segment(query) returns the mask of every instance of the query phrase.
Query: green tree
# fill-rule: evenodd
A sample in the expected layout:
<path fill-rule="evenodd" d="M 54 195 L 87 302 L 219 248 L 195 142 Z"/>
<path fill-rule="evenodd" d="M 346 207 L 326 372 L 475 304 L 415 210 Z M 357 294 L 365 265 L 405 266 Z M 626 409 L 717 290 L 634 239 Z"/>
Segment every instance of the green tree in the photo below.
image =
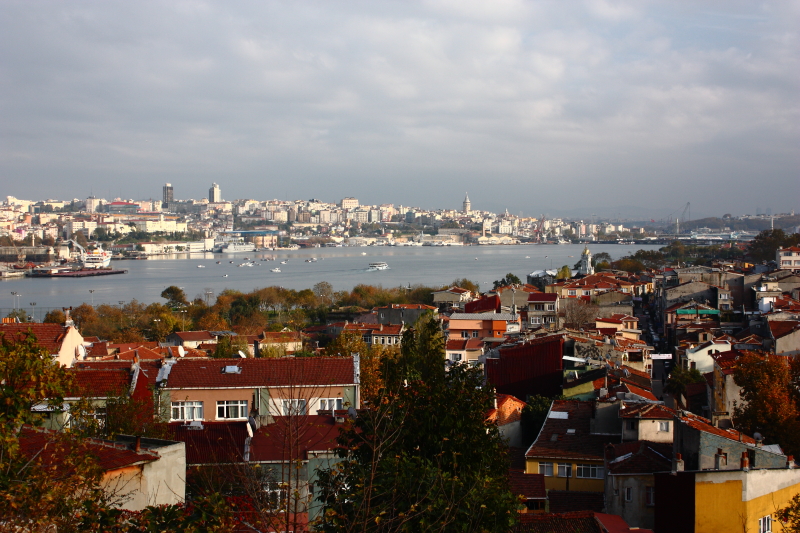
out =
<path fill-rule="evenodd" d="M 783 526 L 783 531 L 796 533 L 800 531 L 800 494 L 796 494 L 785 508 L 778 510 L 776 516 Z"/>
<path fill-rule="evenodd" d="M 563 265 L 558 271 L 556 275 L 556 279 L 560 280 L 565 279 L 569 279 L 572 277 L 572 273 L 568 265 Z"/>
<path fill-rule="evenodd" d="M 485 414 L 493 404 L 494 392 L 484 386 L 482 373 L 479 369 L 456 365 L 432 381 L 413 380 L 384 389 L 380 402 L 371 409 L 361 410 L 357 418 L 342 429 L 340 436 L 339 463 L 318 473 L 319 499 L 325 508 L 317 525 L 318 531 L 329 532 L 459 531 L 507 532 L 515 521 L 517 503 L 508 486 L 508 456 L 496 426 L 486 421 Z"/>
<path fill-rule="evenodd" d="M 677 399 L 681 396 L 684 396 L 688 385 L 702 382 L 704 379 L 702 375 L 696 368 L 686 369 L 680 366 L 676 366 L 672 371 L 665 385 L 663 390 Z"/>
<path fill-rule="evenodd" d="M 42 322 L 47 323 L 64 324 L 66 320 L 66 316 L 64 312 L 59 309 L 52 309 L 51 311 L 47 312 Z"/>
<path fill-rule="evenodd" d="M 189 305 L 184 291 L 179 287 L 172 285 L 163 290 L 160 297 L 167 299 L 167 305 L 172 308 Z"/>
<path fill-rule="evenodd" d="M 218 340 L 211 357 L 218 358 L 235 358 L 240 357 L 240 351 L 249 357 L 249 349 L 247 341 L 245 337 L 241 335 L 225 335 L 217 339 Z"/>
<path fill-rule="evenodd" d="M 521 285 L 522 283 L 519 277 L 518 277 L 512 273 L 507 273 L 505 277 L 504 277 L 499 280 L 495 280 L 493 284 L 493 288 L 496 289 L 500 287 L 512 285 Z"/>
<path fill-rule="evenodd" d="M 776 259 L 776 249 L 800 245 L 800 234 L 787 235 L 783 229 L 777 229 L 767 230 L 761 231 L 749 244 L 748 249 L 748 253 L 755 261 L 768 261 Z"/>

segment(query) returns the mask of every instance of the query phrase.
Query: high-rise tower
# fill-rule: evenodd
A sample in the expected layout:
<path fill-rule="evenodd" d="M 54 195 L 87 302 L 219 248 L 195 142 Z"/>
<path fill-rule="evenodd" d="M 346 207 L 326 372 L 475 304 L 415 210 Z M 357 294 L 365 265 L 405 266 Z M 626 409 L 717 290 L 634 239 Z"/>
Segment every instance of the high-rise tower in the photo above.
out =
<path fill-rule="evenodd" d="M 171 183 L 166 183 L 163 187 L 162 203 L 162 207 L 167 207 L 170 202 L 171 204 L 174 200 L 173 189 Z"/>
<path fill-rule="evenodd" d="M 471 211 L 471 203 L 467 193 L 463 202 L 463 212 L 468 213 Z"/>
<path fill-rule="evenodd" d="M 221 202 L 221 189 L 217 183 L 213 183 L 209 191 L 208 199 L 210 203 L 216 203 Z"/>

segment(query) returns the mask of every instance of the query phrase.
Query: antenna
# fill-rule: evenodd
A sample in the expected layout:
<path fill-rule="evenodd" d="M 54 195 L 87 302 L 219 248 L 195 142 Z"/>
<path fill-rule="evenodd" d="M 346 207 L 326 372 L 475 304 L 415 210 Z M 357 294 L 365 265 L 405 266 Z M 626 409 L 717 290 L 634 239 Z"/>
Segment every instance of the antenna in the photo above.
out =
<path fill-rule="evenodd" d="M 244 351 L 239 350 L 238 353 L 241 358 L 247 358 L 247 356 L 242 352 Z"/>

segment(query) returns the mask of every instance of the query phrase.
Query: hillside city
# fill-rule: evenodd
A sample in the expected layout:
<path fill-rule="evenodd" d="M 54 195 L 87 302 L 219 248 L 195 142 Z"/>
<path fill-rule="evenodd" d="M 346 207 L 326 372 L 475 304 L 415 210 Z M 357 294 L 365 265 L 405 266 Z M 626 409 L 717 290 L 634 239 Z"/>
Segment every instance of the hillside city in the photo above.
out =
<path fill-rule="evenodd" d="M 37 319 L 16 308 L 0 324 L 0 416 L 2 423 L 0 530 L 19 531 L 412 531 L 575 532 L 800 531 L 800 319 L 800 235 L 795 213 L 730 216 L 692 221 L 689 203 L 661 223 L 531 218 L 474 210 L 467 195 L 460 209 L 428 211 L 401 205 L 364 206 L 349 196 L 335 205 L 318 201 L 224 201 L 216 182 L 201 201 L 175 200 L 171 184 L 164 185 L 161 201 L 101 200 L 29 201 L 8 197 L 0 209 L 4 278 L 62 265 L 78 276 L 110 268 L 96 250 L 127 256 L 308 246 L 442 246 L 583 243 L 575 265 L 533 271 L 523 280 L 509 272 L 484 291 L 463 277 L 445 286 L 383 287 L 364 284 L 339 292 L 323 281 L 300 291 L 274 286 L 192 300 L 168 279 L 160 302 L 124 302 L 53 309 Z M 591 250 L 600 242 L 662 245 L 618 258 Z"/>

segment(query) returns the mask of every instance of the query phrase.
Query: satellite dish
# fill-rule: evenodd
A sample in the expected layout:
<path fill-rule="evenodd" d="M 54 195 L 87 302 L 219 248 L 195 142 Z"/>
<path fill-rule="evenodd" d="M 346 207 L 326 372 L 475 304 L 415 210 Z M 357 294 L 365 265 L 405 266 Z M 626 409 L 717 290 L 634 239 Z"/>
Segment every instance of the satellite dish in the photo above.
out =
<path fill-rule="evenodd" d="M 186 352 L 183 346 L 178 346 L 178 352 L 180 356 L 180 357 L 184 357 L 186 354 Z"/>
<path fill-rule="evenodd" d="M 249 422 L 246 424 L 246 428 L 249 436 L 251 439 L 254 435 L 254 433 L 253 428 Z"/>
<path fill-rule="evenodd" d="M 247 356 L 242 352 L 244 351 L 239 350 L 238 353 L 241 358 L 247 358 Z"/>
<path fill-rule="evenodd" d="M 87 355 L 86 347 L 82 344 L 77 346 L 79 359 L 85 359 Z"/>

